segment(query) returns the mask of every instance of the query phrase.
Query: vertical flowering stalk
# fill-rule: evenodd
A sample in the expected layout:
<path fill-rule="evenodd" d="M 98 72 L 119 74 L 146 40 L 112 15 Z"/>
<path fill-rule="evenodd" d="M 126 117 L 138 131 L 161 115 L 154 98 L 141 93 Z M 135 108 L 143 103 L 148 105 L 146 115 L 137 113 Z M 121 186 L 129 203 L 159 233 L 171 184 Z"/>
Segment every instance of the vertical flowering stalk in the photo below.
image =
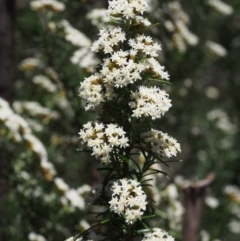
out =
<path fill-rule="evenodd" d="M 142 15 L 147 9 L 147 0 L 111 0 L 107 13 L 113 21 L 106 27 L 101 29 L 99 35 L 99 39 L 94 42 L 91 49 L 103 57 L 101 66 L 96 73 L 87 78 L 81 83 L 79 96 L 87 103 L 85 109 L 96 113 L 97 120 L 85 124 L 79 133 L 82 142 L 103 165 L 99 170 L 106 171 L 107 175 L 101 187 L 93 190 L 89 193 L 88 199 L 89 203 L 102 206 L 101 212 L 99 212 L 96 226 L 105 225 L 104 229 L 100 229 L 102 235 L 91 239 L 89 233 L 79 236 L 80 240 L 106 240 L 135 240 L 135 238 L 145 240 L 163 240 L 168 241 L 175 240 L 164 231 L 158 228 L 151 229 L 148 225 L 146 219 L 154 216 L 154 210 L 151 206 L 151 200 L 144 191 L 143 186 L 148 186 L 146 176 L 158 173 L 162 171 L 152 168 L 152 164 L 164 163 L 163 158 L 168 158 L 174 156 L 181 150 L 178 142 L 167 134 L 159 130 L 154 129 L 154 120 L 161 118 L 171 106 L 171 101 L 165 91 L 156 86 L 151 86 L 153 81 L 157 81 L 161 84 L 165 84 L 169 78 L 169 76 L 157 59 L 161 46 L 153 41 L 152 38 L 143 34 L 144 30 L 152 24 Z M 137 153 L 144 156 L 145 161 L 143 165 L 139 164 L 135 157 Z"/>

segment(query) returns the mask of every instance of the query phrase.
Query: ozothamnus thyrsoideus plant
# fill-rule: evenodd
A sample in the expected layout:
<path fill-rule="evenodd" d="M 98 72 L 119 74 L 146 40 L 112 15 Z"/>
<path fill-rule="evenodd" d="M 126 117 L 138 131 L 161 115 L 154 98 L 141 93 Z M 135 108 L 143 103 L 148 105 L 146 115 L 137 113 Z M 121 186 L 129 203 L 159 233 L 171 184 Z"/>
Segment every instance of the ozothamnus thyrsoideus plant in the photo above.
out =
<path fill-rule="evenodd" d="M 102 57 L 102 63 L 94 74 L 87 78 L 81 83 L 79 96 L 87 103 L 85 109 L 96 113 L 96 120 L 85 124 L 79 133 L 82 144 L 99 160 L 102 166 L 98 169 L 105 172 L 106 177 L 101 186 L 94 189 L 89 193 L 88 198 L 89 203 L 101 206 L 98 213 L 96 222 L 91 229 L 79 236 L 76 240 L 120 240 L 125 241 L 134 240 L 151 241 L 155 240 L 162 241 L 170 241 L 175 240 L 168 233 L 158 228 L 149 227 L 148 219 L 154 216 L 154 210 L 151 204 L 151 200 L 144 191 L 144 186 L 149 185 L 145 176 L 156 174 L 161 171 L 152 168 L 153 164 L 164 163 L 164 159 L 174 156 L 181 151 L 179 143 L 174 138 L 163 132 L 154 128 L 154 120 L 162 118 L 172 105 L 167 93 L 162 89 L 156 86 L 152 86 L 152 83 L 163 84 L 167 83 L 169 76 L 162 65 L 158 61 L 158 57 L 161 46 L 148 36 L 144 35 L 144 29 L 151 27 L 151 23 L 142 15 L 148 9 L 147 0 L 111 0 L 107 12 L 113 21 L 100 30 L 99 37 L 92 45 L 91 49 Z M 144 159 L 143 164 L 138 161 L 138 155 L 142 155 Z M 93 233 L 92 229 L 102 234 L 100 236 Z"/>

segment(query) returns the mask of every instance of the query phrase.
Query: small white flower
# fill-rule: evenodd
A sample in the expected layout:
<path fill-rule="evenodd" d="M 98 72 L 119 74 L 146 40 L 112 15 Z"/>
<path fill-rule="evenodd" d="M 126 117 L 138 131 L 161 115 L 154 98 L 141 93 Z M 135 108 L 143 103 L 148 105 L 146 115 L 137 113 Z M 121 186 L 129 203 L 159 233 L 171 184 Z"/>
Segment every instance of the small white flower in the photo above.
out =
<path fill-rule="evenodd" d="M 128 179 L 120 179 L 112 184 L 111 191 L 112 189 L 112 198 L 109 202 L 111 210 L 116 213 L 120 215 L 124 215 L 126 222 L 131 224 L 135 222 L 137 219 L 141 219 L 141 217 L 143 214 L 146 208 L 147 203 L 146 200 L 146 195 L 143 191 L 140 182 L 139 184 L 136 180 Z"/>
<path fill-rule="evenodd" d="M 147 61 L 149 65 L 148 67 L 159 77 L 162 79 L 164 79 L 169 80 L 169 76 L 168 72 L 166 72 L 164 71 L 165 67 L 160 65 L 156 59 L 152 58 L 148 59 Z"/>
<path fill-rule="evenodd" d="M 139 35 L 134 39 L 130 39 L 128 42 L 131 47 L 136 51 L 142 52 L 146 54 L 149 57 L 157 57 L 158 55 L 158 51 L 162 50 L 161 49 L 161 47 L 159 44 L 155 43 L 154 44 L 152 40 L 149 36 Z"/>
<path fill-rule="evenodd" d="M 235 234 L 240 234 L 240 228 L 239 230 L 240 225 L 240 221 L 238 220 L 233 220 L 229 222 L 228 227 L 230 231 L 231 232 Z"/>
<path fill-rule="evenodd" d="M 106 28 L 102 28 L 100 31 L 100 38 L 96 41 L 93 44 L 91 48 L 92 51 L 97 52 L 102 51 L 106 54 L 110 53 L 114 53 L 113 48 L 114 47 L 118 46 L 119 43 L 124 41 L 126 38 L 125 39 L 125 34 L 120 27 L 110 27 Z"/>
<path fill-rule="evenodd" d="M 235 134 L 238 129 L 238 128 L 235 124 L 231 123 L 229 118 L 227 114 L 227 113 L 220 109 L 214 109 L 210 111 L 209 111 L 206 116 L 208 121 L 214 121 L 216 125 L 217 128 L 223 131 L 228 134 Z"/>
<path fill-rule="evenodd" d="M 22 60 L 20 64 L 19 65 L 20 70 L 25 71 L 31 71 L 37 68 L 42 66 L 42 61 L 41 63 L 40 59 L 36 58 L 27 58 L 23 60 Z"/>
<path fill-rule="evenodd" d="M 65 193 L 65 192 L 69 190 L 69 186 L 67 185 L 63 179 L 59 178 L 55 178 L 54 181 L 55 184 L 57 188 L 61 191 Z"/>
<path fill-rule="evenodd" d="M 149 232 L 144 234 L 144 239 L 143 237 L 142 241 L 174 241 L 174 238 L 169 235 L 168 234 L 167 232 L 161 229 L 157 228 L 153 228 L 152 232 Z"/>
<path fill-rule="evenodd" d="M 100 60 L 91 52 L 89 47 L 85 47 L 81 49 L 75 51 L 70 59 L 73 64 L 77 64 L 82 68 L 86 70 L 86 71 L 91 73 L 93 72 L 96 65 L 100 64 Z"/>
<path fill-rule="evenodd" d="M 107 11 L 108 14 L 113 17 L 123 17 L 127 19 L 133 19 L 142 14 L 147 10 L 147 7 L 148 5 L 146 0 L 134 0 L 130 1 L 118 0 L 112 0 L 114 1 L 109 1 L 109 7 Z"/>
<path fill-rule="evenodd" d="M 150 147 L 151 151 L 164 157 L 169 157 L 178 155 L 177 154 L 177 152 L 181 152 L 180 144 L 175 139 L 171 137 L 167 134 L 160 131 L 158 131 L 153 129 L 150 131 L 148 131 L 142 134 L 141 136 L 143 141 L 143 145 L 147 148 L 149 148 L 148 144 L 150 144 Z"/>
<path fill-rule="evenodd" d="M 32 134 L 29 133 L 24 135 L 24 138 L 27 143 L 29 149 L 38 155 L 41 159 L 42 160 L 48 159 L 47 158 L 47 153 L 46 149 L 40 140 L 37 138 Z"/>
<path fill-rule="evenodd" d="M 240 189 L 236 186 L 232 185 L 228 185 L 224 187 L 224 192 L 223 190 L 224 194 L 225 194 L 229 197 L 232 202 L 240 204 Z"/>
<path fill-rule="evenodd" d="M 179 18 L 175 23 L 176 26 L 179 32 L 188 44 L 194 46 L 198 44 L 199 40 L 197 36 L 190 32 L 186 25 L 185 25 L 184 21 L 180 20 Z"/>
<path fill-rule="evenodd" d="M 42 235 L 34 233 L 35 232 L 30 232 L 32 233 L 29 233 L 28 237 L 30 241 L 46 241 L 45 237 L 42 236 Z"/>
<path fill-rule="evenodd" d="M 26 112 L 32 116 L 36 117 L 45 118 L 47 122 L 48 121 L 52 119 L 57 119 L 59 118 L 59 114 L 55 111 L 48 108 L 40 105 L 38 102 L 32 101 L 14 101 L 13 106 L 14 109 L 20 114 Z"/>
<path fill-rule="evenodd" d="M 84 125 L 82 130 L 80 130 L 79 134 L 82 141 L 82 143 L 86 144 L 87 146 L 88 147 L 92 149 L 93 153 L 92 153 L 96 158 L 100 159 L 102 163 L 107 163 L 111 162 L 109 155 L 113 148 L 117 148 L 116 149 L 117 152 L 118 148 L 123 148 L 128 146 L 129 141 L 125 134 L 124 130 L 120 127 L 115 124 L 109 124 L 105 125 L 101 123 L 94 122 L 88 122 L 88 123 Z"/>
<path fill-rule="evenodd" d="M 210 241 L 210 236 L 208 232 L 204 230 L 201 230 L 200 233 L 201 241 Z"/>
<path fill-rule="evenodd" d="M 42 75 L 38 75 L 33 78 L 33 83 L 41 87 L 51 93 L 53 93 L 57 91 L 57 87 L 56 85 L 52 83 L 52 81 L 45 76 Z"/>
<path fill-rule="evenodd" d="M 62 2 L 54 0 L 35 0 L 30 2 L 30 5 L 33 11 L 38 11 L 49 10 L 57 12 L 63 11 L 65 9 L 65 5 Z"/>
<path fill-rule="evenodd" d="M 154 120 L 154 119 L 162 117 L 166 111 L 168 111 L 171 106 L 171 101 L 172 100 L 168 99 L 168 95 L 165 91 L 160 89 L 156 87 L 153 87 L 149 88 L 144 86 L 140 86 L 137 92 L 133 92 L 131 96 L 133 100 L 128 104 L 132 107 L 133 111 L 132 117 L 133 116 L 137 118 L 149 116 Z"/>
<path fill-rule="evenodd" d="M 64 195 L 65 195 L 65 196 L 68 200 L 69 201 L 71 206 L 79 208 L 80 210 L 84 210 L 85 206 L 84 200 L 75 189 L 70 189 L 66 191 Z"/>
<path fill-rule="evenodd" d="M 170 200 L 176 200 L 178 198 L 178 194 L 177 187 L 173 184 L 169 184 L 164 191 L 164 195 Z"/>
<path fill-rule="evenodd" d="M 233 13 L 233 7 L 224 2 L 223 2 L 219 0 L 206 0 L 207 4 L 213 8 L 215 10 L 224 15 L 229 15 Z"/>
<path fill-rule="evenodd" d="M 217 99 L 219 97 L 219 93 L 218 89 L 212 86 L 208 86 L 207 88 L 206 86 L 205 92 L 206 96 L 211 99 Z"/>
<path fill-rule="evenodd" d="M 218 207 L 219 206 L 219 202 L 215 197 L 211 196 L 207 196 L 205 199 L 206 206 L 207 204 L 210 208 L 214 209 Z"/>
<path fill-rule="evenodd" d="M 227 55 L 227 50 L 221 45 L 212 41 L 208 40 L 205 45 L 209 51 L 210 50 L 213 54 L 215 54 L 216 56 L 223 57 Z"/>
<path fill-rule="evenodd" d="M 100 75 L 98 73 L 87 78 L 80 84 L 79 95 L 82 98 L 86 100 L 87 100 L 87 106 L 84 108 L 87 110 L 93 109 L 97 107 L 100 103 L 105 101 L 105 94 L 103 89 L 104 89 L 103 77 Z"/>
<path fill-rule="evenodd" d="M 75 237 L 71 237 L 65 240 L 66 241 L 83 241 L 83 239 L 81 237 L 76 239 Z"/>
<path fill-rule="evenodd" d="M 90 11 L 87 15 L 87 19 L 90 19 L 92 24 L 96 26 L 101 27 L 103 26 L 105 22 L 110 22 L 111 20 L 111 18 L 110 17 L 106 15 L 107 10 L 105 9 L 94 9 Z"/>
<path fill-rule="evenodd" d="M 42 159 L 40 165 L 41 168 L 45 174 L 46 177 L 49 177 L 50 181 L 56 174 L 56 171 L 54 165 L 46 159 Z"/>
<path fill-rule="evenodd" d="M 81 32 L 77 29 L 72 26 L 71 25 L 67 20 L 62 20 L 60 24 L 64 29 L 65 37 L 65 39 L 73 45 L 79 47 L 90 47 L 91 43 L 91 41 Z"/>

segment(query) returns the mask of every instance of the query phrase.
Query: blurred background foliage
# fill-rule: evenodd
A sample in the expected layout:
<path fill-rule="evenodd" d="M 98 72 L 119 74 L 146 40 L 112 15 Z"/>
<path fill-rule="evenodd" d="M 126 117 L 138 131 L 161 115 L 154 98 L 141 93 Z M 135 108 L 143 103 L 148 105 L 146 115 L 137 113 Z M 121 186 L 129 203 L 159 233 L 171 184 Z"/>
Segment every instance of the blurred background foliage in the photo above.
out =
<path fill-rule="evenodd" d="M 78 96 L 79 83 L 94 71 L 93 64 L 99 64 L 97 56 L 89 55 L 89 46 L 97 37 L 99 27 L 104 26 L 101 22 L 102 14 L 89 20 L 89 12 L 96 8 L 103 9 L 107 7 L 107 1 L 81 0 L 64 0 L 65 7 L 64 11 L 33 11 L 30 6 L 30 1 L 19 0 L 16 5 L 15 32 L 15 70 L 14 97 L 10 106 L 0 102 L 0 108 L 11 109 L 12 121 L 9 125 L 14 125 L 15 115 L 21 116 L 31 130 L 31 133 L 42 145 L 27 136 L 21 123 L 14 129 L 8 126 L 6 119 L 0 118 L 5 125 L 0 127 L 0 142 L 4 156 L 11 160 L 7 209 L 7 240 L 24 241 L 22 240 L 44 241 L 63 240 L 86 229 L 89 225 L 84 221 L 89 219 L 85 205 L 81 203 L 90 187 L 84 184 L 95 185 L 101 183 L 101 175 L 95 170 L 96 162 L 90 155 L 77 151 L 80 146 L 77 133 L 85 122 L 94 118 L 89 112 L 85 112 L 84 105 Z M 149 29 L 148 33 L 162 45 L 160 60 L 170 74 L 171 85 L 166 84 L 165 88 L 169 93 L 173 107 L 156 125 L 175 138 L 181 143 L 183 153 L 177 158 L 183 161 L 170 163 L 174 172 L 168 170 L 170 179 L 159 177 L 156 181 L 158 188 L 158 214 L 162 218 L 155 224 L 169 232 L 178 240 L 182 240 L 182 189 L 192 182 L 203 179 L 208 173 L 215 173 L 215 179 L 207 191 L 206 200 L 201 222 L 199 241 L 227 240 L 236 241 L 240 239 L 240 152 L 239 145 L 240 131 L 239 127 L 240 111 L 239 79 L 240 71 L 240 5 L 238 0 L 233 0 L 226 2 L 230 7 L 214 7 L 207 1 L 162 1 L 152 0 L 148 14 L 149 21 L 159 24 Z M 76 55 L 82 48 L 86 52 L 82 54 Z"/>

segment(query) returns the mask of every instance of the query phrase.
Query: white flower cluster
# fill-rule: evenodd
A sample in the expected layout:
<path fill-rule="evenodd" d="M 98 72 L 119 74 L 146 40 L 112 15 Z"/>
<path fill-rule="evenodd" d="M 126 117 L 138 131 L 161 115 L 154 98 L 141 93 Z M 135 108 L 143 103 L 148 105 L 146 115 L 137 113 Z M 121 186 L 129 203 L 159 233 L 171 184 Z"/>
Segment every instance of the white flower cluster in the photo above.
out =
<path fill-rule="evenodd" d="M 134 19 L 138 17 L 139 17 L 139 15 L 144 13 L 147 9 L 148 5 L 146 0 L 112 0 L 114 1 L 109 1 L 109 6 L 107 12 L 110 16 L 115 17 L 121 17 L 127 19 Z"/>
<path fill-rule="evenodd" d="M 35 0 L 31 2 L 30 1 L 30 5 L 33 11 L 40 11 L 49 10 L 57 12 L 63 11 L 65 8 L 65 4 L 59 1 L 53 0 Z"/>
<path fill-rule="evenodd" d="M 77 29 L 72 26 L 71 25 L 67 20 L 62 20 L 60 23 L 60 25 L 64 28 L 65 38 L 65 39 L 73 45 L 79 47 L 90 47 L 91 43 L 91 41 L 81 32 Z"/>
<path fill-rule="evenodd" d="M 220 94 L 218 89 L 216 87 L 212 86 L 208 86 L 204 89 L 206 90 L 204 91 L 206 96 L 211 99 L 216 99 L 218 98 Z"/>
<path fill-rule="evenodd" d="M 207 120 L 212 121 L 213 121 L 216 123 L 216 127 L 221 130 L 225 132 L 227 134 L 234 134 L 237 132 L 238 128 L 235 124 L 231 123 L 231 122 L 227 114 L 227 113 L 220 109 L 213 109 L 207 113 Z"/>
<path fill-rule="evenodd" d="M 228 224 L 228 227 L 230 231 L 231 232 L 235 234 L 240 234 L 240 228 L 239 230 L 240 225 L 240 221 L 235 219 L 231 220 Z"/>
<path fill-rule="evenodd" d="M 224 190 L 224 194 L 226 194 L 230 199 L 233 203 L 237 203 L 240 204 L 240 189 L 236 186 L 232 185 L 229 185 L 225 186 Z"/>
<path fill-rule="evenodd" d="M 177 188 L 175 184 L 169 184 L 165 190 L 163 192 L 164 199 L 167 201 L 167 206 L 166 210 L 167 218 L 169 223 L 169 227 L 173 230 L 179 230 L 179 232 L 182 228 L 182 217 L 184 212 L 184 208 L 180 201 L 179 200 L 179 196 Z"/>
<path fill-rule="evenodd" d="M 180 175 L 176 175 L 174 181 L 176 185 L 178 188 L 183 189 L 188 188 L 191 184 L 192 182 L 191 181 L 186 179 L 182 176 Z"/>
<path fill-rule="evenodd" d="M 55 84 L 54 85 L 50 79 L 43 75 L 38 75 L 33 78 L 33 83 L 37 85 L 42 88 L 51 93 L 55 93 L 57 90 L 57 86 Z"/>
<path fill-rule="evenodd" d="M 80 49 L 75 51 L 72 56 L 70 60 L 73 64 L 77 64 L 82 68 L 88 72 L 91 73 L 94 71 L 94 67 L 99 64 L 100 64 L 100 60 L 90 51 L 90 48 L 86 47 Z"/>
<path fill-rule="evenodd" d="M 41 197 L 45 198 L 46 192 L 44 195 L 43 190 L 40 186 L 37 179 L 34 178 L 34 176 L 25 171 L 26 167 L 26 162 L 22 160 L 21 160 L 14 164 L 14 169 L 16 172 L 16 177 L 18 181 L 18 183 L 16 187 L 17 192 L 21 193 L 23 196 L 28 197 L 32 197 L 36 198 Z"/>
<path fill-rule="evenodd" d="M 48 160 L 48 154 L 46 149 L 42 142 L 33 134 L 31 129 L 27 122 L 20 116 L 14 112 L 6 101 L 0 98 L 0 123 L 3 124 L 3 127 L 7 128 L 9 133 L 8 136 L 13 138 L 17 142 L 25 142 L 27 147 L 31 152 L 36 154 L 40 161 L 40 167 L 42 171 L 45 178 L 50 181 L 54 181 L 54 182 L 58 189 L 62 191 L 63 195 L 60 200 L 63 204 L 68 205 L 73 210 L 77 208 L 84 211 L 85 205 L 83 197 L 85 192 L 89 191 L 90 187 L 86 191 L 87 187 L 81 187 L 76 190 L 70 187 L 65 183 L 63 179 L 57 177 L 57 173 L 55 168 L 53 164 Z M 39 235 L 32 232 L 29 235 L 29 239 L 33 241 L 41 241 L 45 240 Z M 23 172 L 22 178 L 25 178 L 28 182 L 28 176 L 26 172 Z M 33 195 L 38 196 L 39 188 L 33 191 Z M 26 196 L 29 190 L 25 192 Z M 19 191 L 22 189 L 20 187 Z M 0 129 L 1 131 L 2 124 Z"/>
<path fill-rule="evenodd" d="M 146 148 L 150 148 L 152 152 L 153 152 L 163 157 L 167 157 L 176 156 L 177 152 L 181 152 L 180 144 L 174 138 L 169 136 L 168 134 L 154 129 L 153 129 L 150 131 L 144 132 L 141 136 L 143 144 Z"/>
<path fill-rule="evenodd" d="M 9 132 L 9 136 L 11 137 L 17 142 L 25 141 L 26 142 L 29 149 L 36 154 L 40 158 L 41 162 L 47 162 L 47 152 L 44 146 L 40 140 L 35 136 L 33 135 L 28 123 L 20 116 L 14 112 L 6 101 L 0 98 L 0 122 L 2 122 Z"/>
<path fill-rule="evenodd" d="M 116 46 L 125 40 L 125 35 L 120 28 L 111 28 L 110 30 L 102 29 L 100 33 L 101 37 L 97 41 L 93 43 L 92 50 L 97 52 L 102 50 L 106 53 L 110 53 L 112 56 L 104 60 L 100 73 L 98 73 L 87 78 L 81 83 L 79 96 L 87 101 L 86 110 L 94 110 L 107 100 L 111 100 L 115 97 L 114 88 L 120 88 L 136 82 L 142 79 L 141 75 L 150 74 L 156 79 L 169 79 L 168 73 L 164 71 L 164 66 L 161 66 L 154 57 L 156 57 L 158 51 L 162 48 L 157 43 L 153 43 L 151 38 L 143 35 L 139 35 L 134 39 L 130 39 L 128 42 L 130 49 L 129 51 L 113 51 Z M 143 55 L 149 58 L 139 63 L 136 59 Z"/>
<path fill-rule="evenodd" d="M 133 107 L 133 112 L 132 116 L 139 118 L 145 116 L 150 116 L 153 120 L 157 118 L 159 118 L 164 115 L 165 112 L 168 111 L 171 106 L 171 101 L 168 97 L 168 95 L 165 91 L 160 89 L 156 87 L 151 87 L 149 88 L 144 86 L 140 86 L 137 92 L 132 92 L 131 97 L 134 100 L 129 103 L 132 109 Z"/>
<path fill-rule="evenodd" d="M 92 230 L 87 236 L 87 238 L 80 237 L 78 238 L 71 237 L 65 240 L 66 241 L 100 241 L 104 239 L 104 237 L 100 235 L 95 234 Z"/>
<path fill-rule="evenodd" d="M 30 232 L 28 236 L 29 240 L 32 241 L 46 241 L 45 237 L 41 236 L 43 235 L 37 234 L 34 232 Z"/>
<path fill-rule="evenodd" d="M 171 1 L 165 5 L 164 12 L 167 16 L 166 17 L 167 20 L 164 22 L 164 26 L 168 32 L 172 33 L 172 44 L 181 52 L 185 52 L 187 48 L 186 44 L 195 46 L 199 41 L 197 36 L 190 31 L 187 25 L 191 22 L 188 16 L 183 10 L 179 1 Z"/>
<path fill-rule="evenodd" d="M 64 241 L 82 241 L 82 238 L 81 238 L 69 237 L 71 238 L 68 238 Z"/>
<path fill-rule="evenodd" d="M 223 46 L 219 44 L 209 40 L 210 41 L 207 41 L 205 45 L 211 52 L 217 56 L 222 57 L 226 56 L 227 55 L 227 51 Z"/>
<path fill-rule="evenodd" d="M 209 207 L 213 209 L 217 208 L 219 205 L 219 201 L 216 197 L 208 195 L 205 199 L 205 204 Z"/>
<path fill-rule="evenodd" d="M 27 58 L 23 60 L 22 60 L 20 64 L 19 65 L 20 70 L 25 71 L 31 71 L 37 68 L 42 66 L 42 63 L 40 59 L 36 58 Z"/>
<path fill-rule="evenodd" d="M 179 21 L 176 22 L 176 27 L 178 30 L 180 34 L 183 38 L 188 44 L 193 46 L 197 44 L 199 40 L 197 36 L 190 32 L 188 28 L 187 27 L 184 22 L 179 20 Z"/>
<path fill-rule="evenodd" d="M 210 241 L 211 239 L 210 234 L 205 230 L 201 230 L 199 234 L 201 235 L 199 235 L 200 237 L 200 241 Z"/>
<path fill-rule="evenodd" d="M 40 166 L 43 172 L 44 176 L 47 180 L 52 181 L 55 175 L 56 175 L 56 171 L 54 165 L 52 163 L 45 159 L 44 159 L 42 160 L 41 161 Z"/>
<path fill-rule="evenodd" d="M 108 84 L 117 88 L 121 87 L 126 86 L 135 82 L 140 79 L 141 79 L 140 74 L 144 69 L 144 65 L 135 63 L 132 59 L 128 59 L 131 53 L 129 53 L 126 51 L 119 50 L 121 51 L 114 52 L 111 57 L 111 59 L 105 59 L 103 65 L 103 69 L 102 67 L 101 73 L 103 77 L 104 82 L 108 83 Z"/>
<path fill-rule="evenodd" d="M 199 233 L 199 239 L 200 237 L 199 241 L 222 241 L 219 239 L 212 239 L 209 233 L 205 230 L 201 230 Z"/>
<path fill-rule="evenodd" d="M 52 110 L 46 107 L 41 106 L 38 102 L 32 101 L 16 101 L 13 103 L 13 107 L 16 112 L 20 114 L 27 113 L 32 116 L 42 118 L 47 122 L 50 120 L 54 120 L 59 118 L 59 116 L 58 112 Z"/>
<path fill-rule="evenodd" d="M 7 128 L 7 129 L 9 133 L 9 137 L 13 139 L 16 142 L 26 142 L 28 148 L 39 157 L 40 162 L 40 166 L 43 171 L 45 178 L 49 180 L 52 180 L 54 175 L 56 174 L 56 171 L 52 163 L 48 161 L 48 157 L 46 149 L 40 140 L 34 135 L 33 134 L 31 129 L 28 123 L 21 116 L 14 112 L 6 101 L 0 98 L 0 122 L 2 122 L 4 127 Z"/>
<path fill-rule="evenodd" d="M 164 71 L 165 67 L 160 65 L 157 60 L 153 58 L 149 58 L 151 59 L 148 59 L 147 64 L 150 64 L 146 66 L 148 66 L 148 70 L 154 74 L 154 76 L 156 76 L 161 79 L 164 79 L 169 80 L 169 76 L 168 72 L 166 72 Z"/>
<path fill-rule="evenodd" d="M 114 51 L 116 47 L 117 48 L 119 43 L 124 41 L 125 39 L 126 41 L 125 34 L 120 27 L 113 27 L 109 26 L 108 28 L 103 28 L 101 29 L 99 34 L 100 36 L 100 38 L 93 43 L 91 49 L 93 52 L 97 52 L 102 51 L 106 54 L 115 52 Z"/>
<path fill-rule="evenodd" d="M 28 123 L 19 115 L 15 113 L 14 112 L 11 108 L 7 101 L 3 100 L 5 99 L 0 98 L 0 122 L 8 129 L 9 133 L 9 137 L 13 139 L 13 140 L 17 142 L 21 142 L 22 140 L 22 135 L 25 134 L 31 133 L 31 129 L 29 127 Z"/>
<path fill-rule="evenodd" d="M 26 141 L 29 148 L 31 150 L 39 156 L 42 160 L 46 160 L 47 158 L 47 153 L 46 149 L 40 140 L 30 133 L 26 133 L 24 136 L 25 141 Z"/>
<path fill-rule="evenodd" d="M 158 228 L 153 228 L 153 230 L 154 231 L 150 232 L 144 234 L 144 239 L 143 237 L 142 241 L 174 241 L 174 238 L 170 236 L 167 232 Z"/>
<path fill-rule="evenodd" d="M 113 87 L 108 84 L 103 82 L 103 76 L 99 74 L 94 74 L 89 77 L 82 82 L 81 81 L 79 92 L 80 90 L 79 96 L 87 101 L 85 108 L 85 110 L 96 110 L 96 108 L 99 108 L 100 104 L 106 101 L 106 100 L 110 100 L 114 97 L 113 88 Z"/>
<path fill-rule="evenodd" d="M 54 179 L 54 184 L 56 185 L 57 189 L 64 193 L 68 191 L 69 189 L 68 183 L 67 185 L 64 180 L 61 178 L 58 177 Z"/>
<path fill-rule="evenodd" d="M 165 195 L 163 196 L 171 201 L 172 200 L 177 200 L 178 198 L 179 197 L 177 188 L 175 184 L 169 184 L 164 191 L 163 195 Z"/>
<path fill-rule="evenodd" d="M 61 203 L 65 206 L 69 206 L 70 207 L 70 211 L 75 211 L 76 207 L 77 208 L 84 211 L 85 207 L 84 197 L 90 190 L 91 189 L 89 185 L 82 185 L 84 186 L 77 188 L 79 189 L 70 188 L 68 185 L 62 178 L 57 177 L 54 179 L 54 183 L 59 191 L 61 191 L 63 195 L 60 199 Z"/>
<path fill-rule="evenodd" d="M 88 72 L 93 72 L 95 66 L 100 63 L 99 59 L 97 59 L 95 55 L 90 51 L 90 47 L 92 43 L 90 39 L 84 34 L 77 29 L 72 26 L 67 20 L 62 20 L 59 25 L 59 26 L 63 28 L 64 30 L 65 39 L 69 42 L 74 46 L 79 47 L 79 49 L 74 52 L 72 57 L 70 59 L 73 64 L 77 64 L 82 68 L 83 68 Z"/>
<path fill-rule="evenodd" d="M 190 22 L 190 19 L 188 15 L 184 12 L 180 3 L 181 2 L 175 1 L 171 1 L 165 6 L 164 10 L 170 14 L 174 20 L 181 20 L 186 24 Z"/>
<path fill-rule="evenodd" d="M 44 126 L 38 121 L 33 119 L 27 118 L 25 118 L 26 121 L 29 125 L 31 129 L 35 132 L 42 132 L 44 130 Z"/>
<path fill-rule="evenodd" d="M 83 197 L 81 197 L 77 191 L 78 190 L 76 190 L 72 188 L 68 190 L 67 190 L 65 194 L 64 195 L 70 204 L 70 205 L 73 209 L 73 211 L 76 207 L 77 208 L 81 210 L 84 210 L 85 208 L 85 203 Z"/>
<path fill-rule="evenodd" d="M 118 214 L 120 215 L 124 215 L 126 222 L 130 224 L 134 223 L 137 219 L 141 219 L 141 217 L 143 214 L 146 208 L 147 203 L 146 200 L 147 196 L 146 195 L 143 191 L 140 183 L 135 180 L 129 179 L 121 179 L 115 182 L 114 182 L 111 188 L 112 192 L 112 198 L 110 202 L 109 200 L 110 207 L 113 212 Z"/>
<path fill-rule="evenodd" d="M 161 49 L 161 47 L 158 43 L 154 43 L 151 37 L 150 36 L 138 35 L 137 36 L 135 39 L 129 39 L 129 41 L 128 42 L 130 47 L 133 47 L 131 48 L 140 54 L 143 53 L 149 58 L 152 57 L 157 57 L 158 55 L 158 51 L 162 50 Z"/>
<path fill-rule="evenodd" d="M 231 214 L 234 216 L 228 224 L 228 229 L 229 227 L 230 232 L 234 233 L 238 233 L 239 235 L 240 231 L 239 229 L 240 221 L 240 207 L 239 202 L 235 202 L 234 200 L 230 200 L 232 201 L 228 207 Z"/>
<path fill-rule="evenodd" d="M 129 141 L 127 137 L 125 137 L 125 131 L 123 131 L 122 127 L 120 127 L 115 124 L 105 124 L 94 122 L 88 122 L 87 124 L 83 125 L 83 128 L 79 133 L 81 141 L 86 144 L 88 148 L 91 148 L 95 157 L 101 160 L 101 162 L 106 164 L 111 162 L 110 157 L 110 152 L 111 152 L 116 148 L 123 148 L 128 146 Z"/>
<path fill-rule="evenodd" d="M 224 15 L 229 15 L 233 13 L 233 7 L 224 2 L 223 2 L 219 0 L 206 0 L 207 4 L 217 11 L 218 12 Z"/>
<path fill-rule="evenodd" d="M 91 20 L 91 24 L 96 26 L 99 27 L 104 25 L 104 23 L 112 21 L 111 20 L 111 19 L 108 15 L 107 17 L 106 11 L 107 11 L 106 9 L 102 9 L 96 8 L 98 9 L 94 9 L 90 11 L 87 15 L 87 19 Z"/>

